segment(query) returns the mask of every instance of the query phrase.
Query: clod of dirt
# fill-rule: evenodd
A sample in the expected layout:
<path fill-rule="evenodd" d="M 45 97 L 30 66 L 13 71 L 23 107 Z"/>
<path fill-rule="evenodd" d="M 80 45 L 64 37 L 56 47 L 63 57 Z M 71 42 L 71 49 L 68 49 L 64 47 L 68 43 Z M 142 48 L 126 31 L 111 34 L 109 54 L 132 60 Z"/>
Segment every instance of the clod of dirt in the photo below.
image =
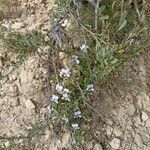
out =
<path fill-rule="evenodd" d="M 16 23 L 12 24 L 11 28 L 15 30 L 17 30 L 23 27 L 24 25 L 24 23 L 20 22 L 14 22 Z"/>
<path fill-rule="evenodd" d="M 139 147 L 143 147 L 143 143 L 140 135 L 138 134 L 136 134 L 134 140 L 135 142 Z"/>
<path fill-rule="evenodd" d="M 9 141 L 5 142 L 4 144 L 6 148 L 9 147 L 10 143 Z"/>
<path fill-rule="evenodd" d="M 27 109 L 31 110 L 35 108 L 35 106 L 32 101 L 28 99 L 28 100 L 25 101 L 25 105 Z"/>
<path fill-rule="evenodd" d="M 115 127 L 113 133 L 114 133 L 116 137 L 120 137 L 122 135 L 122 131 L 117 127 Z"/>
<path fill-rule="evenodd" d="M 59 59 L 64 59 L 65 55 L 65 53 L 63 52 L 59 52 Z"/>
<path fill-rule="evenodd" d="M 149 117 L 148 117 L 147 113 L 143 112 L 142 111 L 141 117 L 142 121 L 144 121 L 148 120 Z"/>
<path fill-rule="evenodd" d="M 133 116 L 136 110 L 133 104 L 129 104 L 127 107 L 127 113 L 130 115 L 128 116 Z"/>
<path fill-rule="evenodd" d="M 94 147 L 93 142 L 94 141 L 89 141 L 91 142 L 86 142 L 85 145 L 86 145 L 86 149 L 89 150 L 93 149 L 93 145 Z"/>
<path fill-rule="evenodd" d="M 112 134 L 113 130 L 113 128 L 111 126 L 107 125 L 106 129 L 106 133 L 108 137 Z"/>
<path fill-rule="evenodd" d="M 116 138 L 112 139 L 112 141 L 110 142 L 110 146 L 114 149 L 116 150 L 120 148 L 121 141 L 119 140 L 121 139 Z"/>
<path fill-rule="evenodd" d="M 102 144 L 95 144 L 94 148 L 92 149 L 95 150 L 103 150 L 102 146 L 100 145 Z"/>
<path fill-rule="evenodd" d="M 149 128 L 150 128 L 150 119 L 146 121 L 146 127 Z"/>

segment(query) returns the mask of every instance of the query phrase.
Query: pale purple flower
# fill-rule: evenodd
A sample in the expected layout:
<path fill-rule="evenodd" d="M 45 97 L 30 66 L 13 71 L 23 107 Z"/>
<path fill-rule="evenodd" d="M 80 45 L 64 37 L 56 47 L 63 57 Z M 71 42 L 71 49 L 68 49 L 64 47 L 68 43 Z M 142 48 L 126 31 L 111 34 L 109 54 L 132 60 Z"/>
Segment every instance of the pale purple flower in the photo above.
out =
<path fill-rule="evenodd" d="M 77 55 L 73 55 L 72 58 L 71 63 L 74 64 L 79 64 L 80 62 Z"/>
<path fill-rule="evenodd" d="M 49 106 L 48 105 L 47 109 L 50 115 L 54 110 L 54 108 L 52 108 Z"/>
<path fill-rule="evenodd" d="M 67 93 L 63 93 L 62 99 L 68 101 L 70 101 L 69 96 L 69 94 Z"/>
<path fill-rule="evenodd" d="M 69 93 L 71 91 L 69 89 L 65 88 L 63 89 L 63 93 Z"/>
<path fill-rule="evenodd" d="M 82 115 L 81 111 L 76 111 L 78 112 L 74 112 L 74 118 L 81 118 L 82 116 Z"/>
<path fill-rule="evenodd" d="M 74 123 L 71 125 L 74 130 L 79 129 L 79 125 L 76 123 Z"/>
<path fill-rule="evenodd" d="M 58 99 L 60 98 L 56 95 L 52 95 L 51 100 L 52 102 L 57 103 L 58 103 Z"/>
<path fill-rule="evenodd" d="M 86 91 L 90 92 L 93 92 L 94 90 L 94 85 L 93 84 L 89 84 L 88 86 L 87 84 Z"/>
<path fill-rule="evenodd" d="M 56 90 L 58 94 L 62 94 L 63 90 L 63 86 L 59 84 L 57 84 L 55 90 L 56 88 Z"/>
<path fill-rule="evenodd" d="M 90 46 L 88 46 L 85 44 L 83 44 L 80 48 L 81 51 L 86 52 L 89 47 Z"/>
<path fill-rule="evenodd" d="M 66 88 L 64 88 L 62 94 L 62 99 L 65 100 L 70 101 L 69 96 L 70 90 Z"/>
<path fill-rule="evenodd" d="M 61 76 L 59 77 L 66 78 L 70 77 L 70 69 L 66 69 L 62 68 L 59 74 Z"/>

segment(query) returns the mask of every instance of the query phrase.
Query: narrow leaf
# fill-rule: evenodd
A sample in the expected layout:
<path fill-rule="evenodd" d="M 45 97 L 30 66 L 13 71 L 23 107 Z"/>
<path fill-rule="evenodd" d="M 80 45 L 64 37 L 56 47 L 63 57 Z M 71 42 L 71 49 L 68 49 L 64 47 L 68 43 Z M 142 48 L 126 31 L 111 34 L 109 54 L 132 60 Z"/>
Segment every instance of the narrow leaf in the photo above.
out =
<path fill-rule="evenodd" d="M 127 23 L 127 21 L 125 19 L 123 22 L 119 27 L 118 31 L 119 31 L 124 28 Z"/>

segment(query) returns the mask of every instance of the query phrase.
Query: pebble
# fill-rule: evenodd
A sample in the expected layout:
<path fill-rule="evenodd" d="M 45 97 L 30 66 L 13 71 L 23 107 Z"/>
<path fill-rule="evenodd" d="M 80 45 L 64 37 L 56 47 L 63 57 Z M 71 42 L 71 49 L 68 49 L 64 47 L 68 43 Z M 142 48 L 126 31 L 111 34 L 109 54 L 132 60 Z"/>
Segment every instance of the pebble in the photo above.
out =
<path fill-rule="evenodd" d="M 142 100 L 139 94 L 137 97 L 137 107 L 138 105 L 139 109 L 142 109 L 143 105 Z"/>
<path fill-rule="evenodd" d="M 108 137 L 112 134 L 113 130 L 113 128 L 112 127 L 108 125 L 106 128 L 106 133 Z"/>
<path fill-rule="evenodd" d="M 118 137 L 122 135 L 122 134 L 121 130 L 117 127 L 113 129 L 115 130 L 113 131 L 116 137 Z"/>
<path fill-rule="evenodd" d="M 17 30 L 23 27 L 24 25 L 25 24 L 20 22 L 16 22 L 11 26 L 13 30 L 14 29 Z"/>
<path fill-rule="evenodd" d="M 50 137 L 50 132 L 51 134 L 50 130 L 47 129 L 45 132 L 45 138 L 47 141 Z"/>
<path fill-rule="evenodd" d="M 137 127 L 145 125 L 144 124 L 144 121 L 143 123 L 140 117 L 141 116 L 136 116 L 134 119 L 135 125 Z"/>
<path fill-rule="evenodd" d="M 97 144 L 99 143 L 95 144 L 95 145 L 93 149 L 94 150 L 103 150 L 103 149 L 101 145 L 102 144 Z"/>
<path fill-rule="evenodd" d="M 63 52 L 59 52 L 59 59 L 62 59 L 60 60 L 64 59 L 65 55 L 65 53 Z"/>
<path fill-rule="evenodd" d="M 10 75 L 9 80 L 10 82 L 14 82 L 13 81 L 17 80 L 17 76 L 15 75 Z"/>
<path fill-rule="evenodd" d="M 48 52 L 46 51 L 50 50 L 50 46 L 48 45 L 46 46 L 45 46 L 43 50 L 45 51 L 43 52 Z"/>
<path fill-rule="evenodd" d="M 146 121 L 146 127 L 150 128 L 150 119 Z"/>
<path fill-rule="evenodd" d="M 143 112 L 142 111 L 141 117 L 142 121 L 144 121 L 148 120 L 149 117 L 148 117 L 147 113 Z"/>
<path fill-rule="evenodd" d="M 25 101 L 25 104 L 26 108 L 30 109 L 30 110 L 35 108 L 35 106 L 32 101 L 28 99 L 28 100 Z"/>
<path fill-rule="evenodd" d="M 28 76 L 26 71 L 24 70 L 23 69 L 20 73 L 20 78 L 22 83 L 26 83 L 28 80 Z"/>
<path fill-rule="evenodd" d="M 133 116 L 136 110 L 133 104 L 130 104 L 127 108 L 127 112 L 129 116 Z"/>
<path fill-rule="evenodd" d="M 150 100 L 149 96 L 146 92 L 142 92 L 141 96 L 143 108 L 145 110 L 148 112 L 150 112 L 150 102 L 149 104 Z"/>
<path fill-rule="evenodd" d="M 115 138 L 111 140 L 113 141 L 110 142 L 110 146 L 114 149 L 116 150 L 120 148 L 120 142 L 121 144 L 120 139 L 116 138 Z"/>
<path fill-rule="evenodd" d="M 15 96 L 17 97 L 13 97 L 9 99 L 9 101 L 12 105 L 13 106 L 18 106 L 20 103 L 19 97 Z"/>
<path fill-rule="evenodd" d="M 89 142 L 87 143 L 86 141 L 85 145 L 86 143 L 86 150 L 92 150 L 93 148 L 93 141 Z"/>
<path fill-rule="evenodd" d="M 9 147 L 10 143 L 8 140 L 6 143 L 5 141 L 5 147 Z"/>
<path fill-rule="evenodd" d="M 113 125 L 113 121 L 109 119 L 108 118 L 106 122 L 107 124 L 112 126 Z"/>
<path fill-rule="evenodd" d="M 61 25 L 62 27 L 66 27 L 68 23 L 68 19 L 65 19 L 63 23 Z"/>
<path fill-rule="evenodd" d="M 142 139 L 141 138 L 139 134 L 136 134 L 134 140 L 136 144 L 140 147 L 144 146 L 143 145 Z"/>

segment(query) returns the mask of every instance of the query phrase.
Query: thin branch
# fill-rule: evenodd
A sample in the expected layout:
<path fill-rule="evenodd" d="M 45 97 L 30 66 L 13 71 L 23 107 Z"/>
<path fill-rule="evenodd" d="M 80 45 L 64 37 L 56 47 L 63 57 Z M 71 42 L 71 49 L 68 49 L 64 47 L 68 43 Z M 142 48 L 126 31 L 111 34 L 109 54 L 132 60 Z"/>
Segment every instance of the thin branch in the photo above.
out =
<path fill-rule="evenodd" d="M 95 9 L 95 32 L 97 32 L 98 26 L 98 22 L 99 8 L 100 0 L 97 0 L 97 3 Z"/>
<path fill-rule="evenodd" d="M 85 95 L 78 82 L 77 81 L 77 85 L 80 91 L 85 104 L 91 109 L 96 112 L 99 116 L 102 116 L 99 111 L 93 108 L 86 100 L 85 96 L 83 95 Z"/>

